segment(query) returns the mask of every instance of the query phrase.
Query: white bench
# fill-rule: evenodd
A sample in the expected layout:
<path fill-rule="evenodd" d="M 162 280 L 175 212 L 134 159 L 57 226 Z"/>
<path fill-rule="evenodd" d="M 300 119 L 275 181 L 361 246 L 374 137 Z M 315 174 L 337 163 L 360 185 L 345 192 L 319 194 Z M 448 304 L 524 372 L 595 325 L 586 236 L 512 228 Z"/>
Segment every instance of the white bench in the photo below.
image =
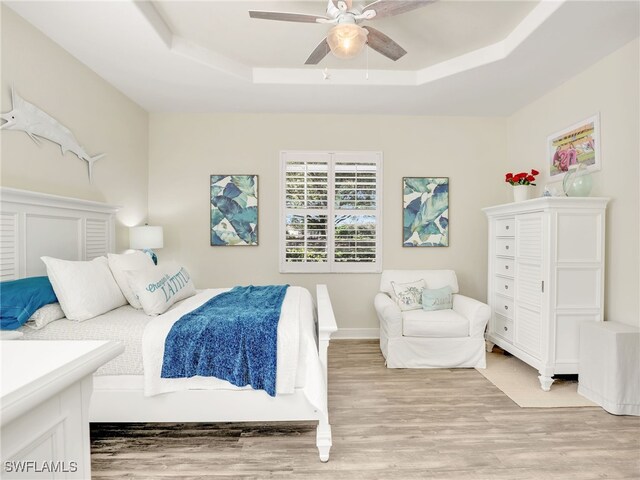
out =
<path fill-rule="evenodd" d="M 604 322 L 585 322 L 581 325 L 580 334 L 580 352 L 578 393 L 603 407 L 607 412 L 618 415 L 633 415 L 640 416 L 640 328 L 615 322 L 606 321 Z"/>

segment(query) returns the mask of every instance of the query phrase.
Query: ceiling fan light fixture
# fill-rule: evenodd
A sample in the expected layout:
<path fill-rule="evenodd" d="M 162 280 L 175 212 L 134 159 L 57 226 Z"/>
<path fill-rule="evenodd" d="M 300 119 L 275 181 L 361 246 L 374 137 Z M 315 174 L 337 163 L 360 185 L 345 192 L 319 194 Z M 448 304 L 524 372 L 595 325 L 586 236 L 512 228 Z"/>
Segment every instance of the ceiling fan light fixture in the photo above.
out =
<path fill-rule="evenodd" d="M 358 55 L 366 43 L 368 31 L 365 29 L 353 23 L 342 23 L 333 27 L 329 32 L 327 36 L 327 42 L 332 53 L 337 57 L 343 59 L 349 59 Z"/>

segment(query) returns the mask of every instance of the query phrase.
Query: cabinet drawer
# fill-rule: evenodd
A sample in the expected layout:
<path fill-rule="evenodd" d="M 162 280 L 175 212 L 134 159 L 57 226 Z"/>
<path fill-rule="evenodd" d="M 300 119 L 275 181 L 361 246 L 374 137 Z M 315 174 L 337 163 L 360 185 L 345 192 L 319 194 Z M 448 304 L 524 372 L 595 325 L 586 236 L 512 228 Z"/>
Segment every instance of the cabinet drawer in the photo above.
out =
<path fill-rule="evenodd" d="M 505 258 L 497 257 L 495 260 L 495 273 L 501 275 L 506 276 L 513 277 L 514 273 L 515 263 L 513 259 L 509 258 Z"/>
<path fill-rule="evenodd" d="M 505 218 L 496 220 L 496 236 L 514 236 L 515 232 L 515 218 Z"/>
<path fill-rule="evenodd" d="M 496 295 L 494 302 L 494 311 L 498 314 L 511 318 L 513 318 L 513 312 L 514 304 L 512 298 L 504 297 L 500 295 Z"/>
<path fill-rule="evenodd" d="M 511 278 L 497 276 L 495 279 L 495 292 L 501 295 L 508 297 L 513 298 L 514 286 L 514 280 Z"/>
<path fill-rule="evenodd" d="M 513 341 L 513 320 L 498 314 L 494 314 L 494 333 L 504 338 L 509 341 Z"/>
<path fill-rule="evenodd" d="M 515 250 L 515 240 L 512 238 L 497 238 L 496 241 L 496 254 L 503 256 L 514 256 Z"/>

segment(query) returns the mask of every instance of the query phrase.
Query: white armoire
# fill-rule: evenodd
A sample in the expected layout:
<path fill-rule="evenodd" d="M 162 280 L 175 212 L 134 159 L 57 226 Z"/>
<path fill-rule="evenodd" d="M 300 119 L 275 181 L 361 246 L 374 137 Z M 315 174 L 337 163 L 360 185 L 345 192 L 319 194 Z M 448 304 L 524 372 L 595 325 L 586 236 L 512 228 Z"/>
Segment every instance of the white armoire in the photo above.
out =
<path fill-rule="evenodd" d="M 605 210 L 608 199 L 583 197 L 543 197 L 526 201 L 495 206 L 483 209 L 489 219 L 488 264 L 488 302 L 492 311 L 486 335 L 488 351 L 497 345 L 538 370 L 541 388 L 547 392 L 550 388 L 555 374 L 578 374 L 579 346 L 579 327 L 582 322 L 603 322 L 605 248 Z"/>

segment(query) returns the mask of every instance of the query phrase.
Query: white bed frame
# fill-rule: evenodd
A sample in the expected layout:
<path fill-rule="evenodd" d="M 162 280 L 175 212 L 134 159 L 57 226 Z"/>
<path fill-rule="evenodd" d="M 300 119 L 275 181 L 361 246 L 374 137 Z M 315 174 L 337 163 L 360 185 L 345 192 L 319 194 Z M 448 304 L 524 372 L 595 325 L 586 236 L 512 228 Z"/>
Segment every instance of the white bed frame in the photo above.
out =
<path fill-rule="evenodd" d="M 40 257 L 45 255 L 72 260 L 89 260 L 115 251 L 115 217 L 118 207 L 102 203 L 1 187 L 0 192 L 0 280 L 8 280 L 47 274 Z M 293 394 L 270 397 L 264 391 L 248 390 L 188 390 L 148 397 L 144 396 L 142 388 L 106 388 L 94 387 L 90 408 L 90 422 L 261 422 L 284 421 L 318 421 L 316 443 L 321 461 L 327 462 L 332 443 L 328 412 L 321 411 L 310 404 L 301 388 L 296 388 Z M 317 285 L 317 318 L 318 352 L 324 375 L 327 383 L 327 352 L 331 336 L 337 329 L 330 299 L 326 285 Z"/>

